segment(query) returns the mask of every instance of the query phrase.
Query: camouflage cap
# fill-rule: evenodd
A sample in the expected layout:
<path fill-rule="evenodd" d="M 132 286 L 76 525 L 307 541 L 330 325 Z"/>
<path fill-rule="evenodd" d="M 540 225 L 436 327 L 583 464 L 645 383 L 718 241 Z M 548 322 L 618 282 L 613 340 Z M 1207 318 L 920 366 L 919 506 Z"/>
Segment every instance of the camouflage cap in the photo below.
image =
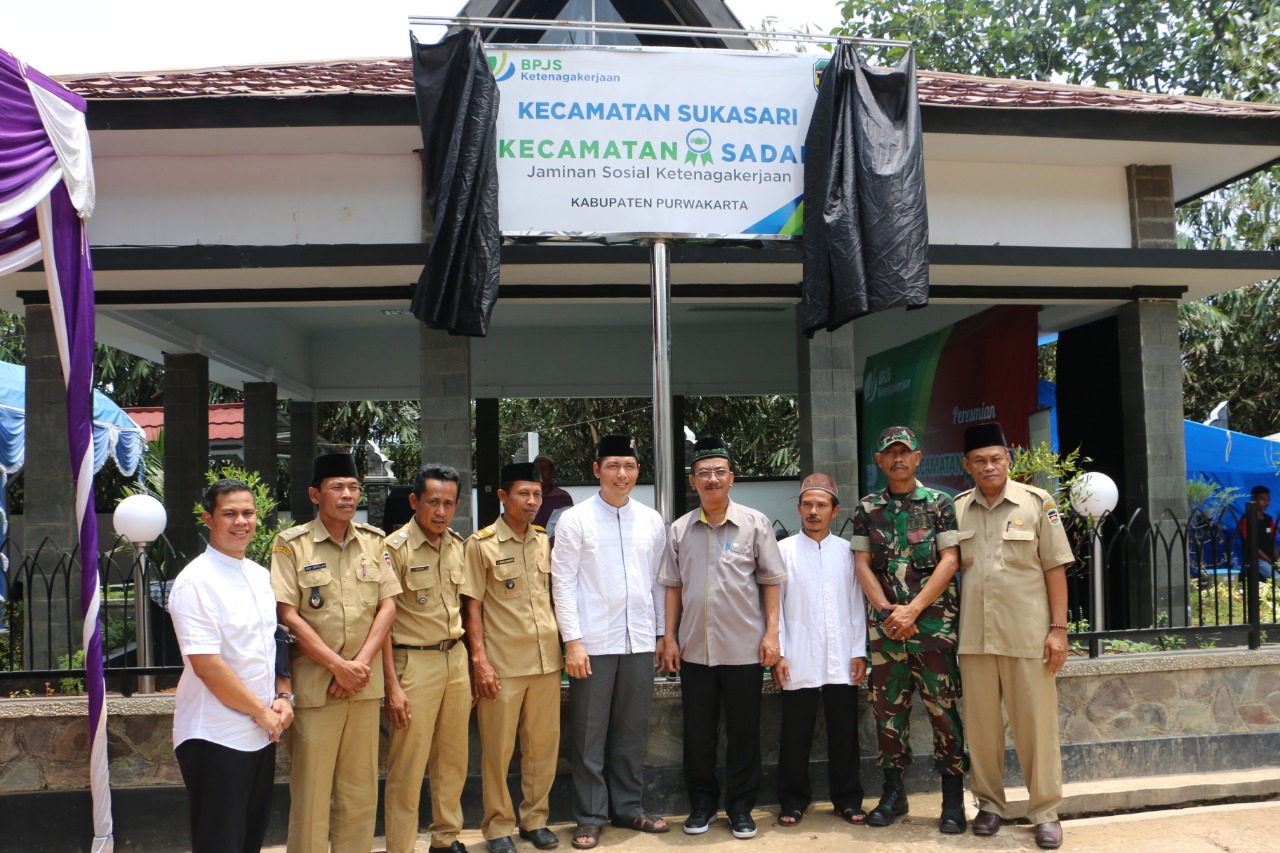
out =
<path fill-rule="evenodd" d="M 881 431 L 879 438 L 877 452 L 883 451 L 893 443 L 902 443 L 913 451 L 921 449 L 919 442 L 913 431 L 905 426 L 893 426 Z"/>

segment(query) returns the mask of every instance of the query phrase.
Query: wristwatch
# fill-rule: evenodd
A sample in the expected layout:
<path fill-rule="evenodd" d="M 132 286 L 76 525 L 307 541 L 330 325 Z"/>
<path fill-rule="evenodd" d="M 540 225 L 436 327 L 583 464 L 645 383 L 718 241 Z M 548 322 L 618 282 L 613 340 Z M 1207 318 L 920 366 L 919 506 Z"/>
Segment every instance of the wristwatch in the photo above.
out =
<path fill-rule="evenodd" d="M 879 609 L 878 613 L 881 623 L 885 622 L 892 616 L 893 612 L 890 608 Z"/>
<path fill-rule="evenodd" d="M 278 699 L 281 698 L 287 699 L 291 706 L 293 705 L 295 701 L 294 694 L 290 692 L 281 692 L 276 694 L 274 698 Z"/>

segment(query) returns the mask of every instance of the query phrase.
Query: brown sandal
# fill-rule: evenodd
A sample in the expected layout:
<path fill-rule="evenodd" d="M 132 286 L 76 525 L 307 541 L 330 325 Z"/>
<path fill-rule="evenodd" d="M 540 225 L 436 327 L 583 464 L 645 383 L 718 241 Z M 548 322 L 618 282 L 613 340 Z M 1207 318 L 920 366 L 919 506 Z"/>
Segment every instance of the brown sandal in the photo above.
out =
<path fill-rule="evenodd" d="M 591 849 L 596 847 L 598 843 L 602 828 L 600 825 L 592 824 L 581 824 L 576 828 L 571 842 L 573 847 L 577 849 Z M 584 842 L 579 839 L 586 839 Z"/>
<path fill-rule="evenodd" d="M 669 831 L 670 827 L 663 817 L 647 814 L 642 814 L 629 817 L 615 817 L 611 820 L 612 826 L 648 833 L 664 833 Z"/>

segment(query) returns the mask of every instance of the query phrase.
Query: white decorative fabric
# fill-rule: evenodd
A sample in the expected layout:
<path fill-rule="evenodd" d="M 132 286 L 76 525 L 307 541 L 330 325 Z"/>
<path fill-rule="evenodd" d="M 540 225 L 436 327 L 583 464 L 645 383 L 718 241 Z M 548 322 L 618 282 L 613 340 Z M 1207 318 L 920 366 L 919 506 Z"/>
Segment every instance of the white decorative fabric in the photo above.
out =
<path fill-rule="evenodd" d="M 92 216 L 96 202 L 96 190 L 89 135 L 85 115 L 65 100 L 27 78 L 26 82 L 39 115 L 57 156 L 72 204 L 84 220 Z"/>

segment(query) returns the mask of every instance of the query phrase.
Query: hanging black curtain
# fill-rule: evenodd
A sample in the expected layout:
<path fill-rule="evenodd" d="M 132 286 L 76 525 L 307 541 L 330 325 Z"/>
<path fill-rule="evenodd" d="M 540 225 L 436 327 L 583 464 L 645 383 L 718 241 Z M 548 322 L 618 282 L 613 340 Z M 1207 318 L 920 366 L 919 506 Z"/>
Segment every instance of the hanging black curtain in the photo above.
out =
<path fill-rule="evenodd" d="M 477 31 L 463 29 L 435 44 L 423 45 L 411 36 L 414 84 L 424 149 L 423 164 L 427 205 L 433 219 L 432 238 L 425 266 L 412 295 L 412 313 L 430 328 L 446 330 L 453 334 L 485 337 L 498 292 L 501 242 L 498 220 L 498 191 L 496 131 L 500 95 Z"/>
<path fill-rule="evenodd" d="M 896 68 L 882 72 L 867 68 L 850 43 L 840 43 L 825 71 L 806 138 L 804 235 L 804 266 L 801 307 L 803 329 L 809 337 L 822 328 L 831 331 L 860 316 L 898 306 L 923 307 L 928 303 L 928 231 L 922 136 L 913 50 Z"/>

